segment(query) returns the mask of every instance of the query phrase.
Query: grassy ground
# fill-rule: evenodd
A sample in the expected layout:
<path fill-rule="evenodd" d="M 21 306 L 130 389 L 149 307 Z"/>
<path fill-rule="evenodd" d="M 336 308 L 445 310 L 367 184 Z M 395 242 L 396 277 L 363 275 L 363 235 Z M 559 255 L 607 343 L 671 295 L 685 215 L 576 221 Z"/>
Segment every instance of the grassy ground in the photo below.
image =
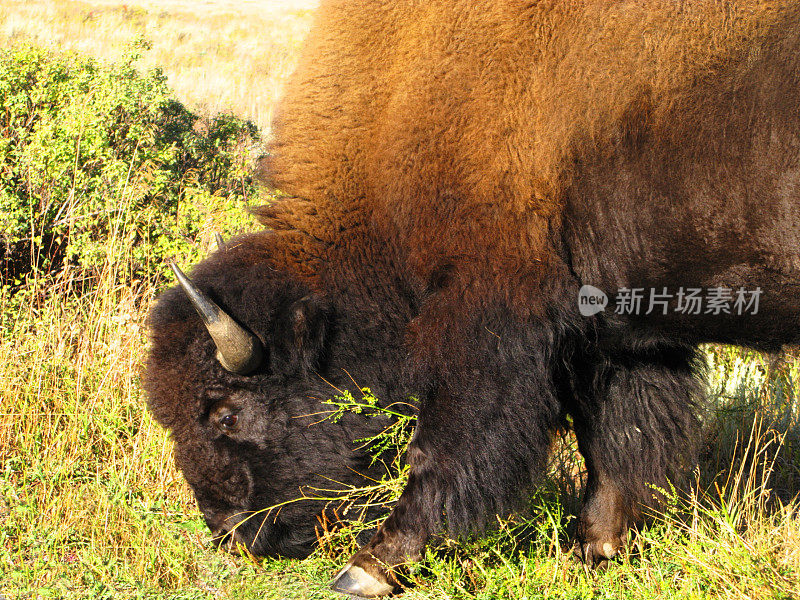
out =
<path fill-rule="evenodd" d="M 348 535 L 325 539 L 316 554 L 306 561 L 259 560 L 208 550 L 209 536 L 185 484 L 172 465 L 170 442 L 145 411 L 138 380 L 147 339 L 142 325 L 155 293 L 166 282 L 158 280 L 121 285 L 116 273 L 126 265 L 109 261 L 96 289 L 80 294 L 76 273 L 66 270 L 55 279 L 33 280 L 25 296 L 0 293 L 0 595 L 12 598 L 335 598 L 325 584 L 354 547 Z M 632 546 L 632 552 L 600 572 L 589 572 L 567 555 L 582 482 L 582 466 L 570 435 L 555 439 L 551 470 L 526 515 L 498 522 L 498 531 L 480 539 L 447 543 L 417 569 L 417 585 L 406 598 L 800 598 L 800 507 L 794 497 L 800 487 L 800 361 L 793 356 L 766 357 L 727 348 L 708 349 L 710 408 L 706 415 L 702 465 L 693 478 L 693 492 L 679 497 Z M 127 40 L 145 32 L 156 45 L 147 60 L 164 67 L 182 100 L 213 112 L 226 106 L 265 125 L 281 78 L 290 65 L 309 18 L 308 12 L 273 10 L 260 15 L 246 2 L 242 14 L 229 7 L 193 15 L 183 3 L 127 4 L 0 0 L 0 32 L 113 58 Z M 109 256 L 120 255 L 111 247 L 124 241 L 109 239 Z"/>

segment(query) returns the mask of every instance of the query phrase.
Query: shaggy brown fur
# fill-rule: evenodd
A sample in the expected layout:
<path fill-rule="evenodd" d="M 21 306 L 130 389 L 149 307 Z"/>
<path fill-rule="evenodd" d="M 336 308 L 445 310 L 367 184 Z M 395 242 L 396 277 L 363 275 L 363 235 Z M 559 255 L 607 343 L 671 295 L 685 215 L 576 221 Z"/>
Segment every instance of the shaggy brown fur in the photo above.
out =
<path fill-rule="evenodd" d="M 521 322 L 549 321 L 563 306 L 575 279 L 611 290 L 625 286 L 741 286 L 766 288 L 762 316 L 742 319 L 653 319 L 642 329 L 612 315 L 604 321 L 616 352 L 648 347 L 659 356 L 665 331 L 679 344 L 715 339 L 771 347 L 798 337 L 778 330 L 786 317 L 796 324 L 795 295 L 782 294 L 786 282 L 799 282 L 797 252 L 786 250 L 799 240 L 795 227 L 775 226 L 780 218 L 797 219 L 800 10 L 792 2 L 550 1 L 451 1 L 435 3 L 326 2 L 280 111 L 269 169 L 273 183 L 287 193 L 307 199 L 325 225 L 290 214 L 281 218 L 334 239 L 356 218 L 369 220 L 397 242 L 418 290 L 437 290 L 409 329 L 409 344 L 425 377 L 451 387 L 474 370 L 476 350 L 470 317 L 502 306 Z M 631 414 L 649 440 L 594 449 L 625 483 L 614 483 L 627 506 L 643 500 L 642 481 L 661 481 L 689 447 L 684 443 L 696 426 L 689 412 L 696 394 L 691 376 L 692 352 L 685 348 L 677 361 L 665 357 L 639 367 L 601 366 L 588 387 L 591 399 L 563 402 L 576 417 L 590 465 L 592 439 L 608 439 L 627 402 L 658 415 L 665 425 Z M 604 475 L 594 474 L 579 534 L 588 539 L 616 540 L 627 528 L 590 536 L 593 490 Z M 389 563 L 415 553 L 401 542 L 393 552 L 385 540 L 368 551 Z M 660 410 L 644 381 L 652 376 L 665 382 Z M 656 453 L 636 469 L 622 457 L 649 449 Z M 560 318 L 559 331 L 544 334 L 557 339 L 573 320 Z M 732 243 L 730 235 L 748 235 L 748 244 Z M 616 363 L 596 355 L 589 364 Z M 652 397 L 637 404 L 629 394 Z"/>
<path fill-rule="evenodd" d="M 205 419 L 216 398 L 189 409 L 168 394 L 186 377 L 194 394 L 203 394 L 202 372 L 224 397 L 247 385 L 252 406 L 272 407 L 271 397 L 287 397 L 283 415 L 312 408 L 308 393 L 323 394 L 315 375 L 347 388 L 346 372 L 397 402 L 413 391 L 422 401 L 417 432 L 409 451 L 410 481 L 394 511 L 336 584 L 346 593 L 384 593 L 397 583 L 390 568 L 419 556 L 428 537 L 446 526 L 455 532 L 477 526 L 487 514 L 509 511 L 542 470 L 552 429 L 570 413 L 589 469 L 589 481 L 577 531 L 584 559 L 596 563 L 616 553 L 643 506 L 657 502 L 650 484 L 664 485 L 694 460 L 699 391 L 694 346 L 708 340 L 771 348 L 800 339 L 800 6 L 791 1 L 657 0 L 369 2 L 325 1 L 280 109 L 265 174 L 289 197 L 256 211 L 272 231 L 242 239 L 198 268 L 199 283 L 266 344 L 270 363 L 244 380 L 214 367 L 213 350 L 179 294 L 170 292 L 157 308 L 148 384 L 158 419 L 193 444 L 221 445 Z M 319 468 L 342 474 L 344 435 L 370 429 L 354 421 L 343 431 L 320 430 L 308 468 L 290 469 L 275 442 L 268 448 L 223 446 L 246 465 L 250 483 L 223 502 L 213 493 L 214 473 L 196 474 L 197 464 L 218 464 L 197 450 L 184 453 L 187 476 L 209 505 L 258 509 Z M 668 314 L 580 316 L 575 295 L 584 283 L 607 291 L 613 304 L 618 288 L 741 287 L 763 289 L 759 314 Z M 310 293 L 315 326 L 297 338 L 294 305 Z M 264 484 L 255 465 L 276 463 L 287 484 L 279 489 Z M 302 456 L 303 448 L 288 435 L 286 456 Z M 163 365 L 171 354 L 179 356 L 180 370 Z M 184 332 L 180 344 L 170 340 L 173 331 Z M 297 527 L 307 511 L 292 514 Z"/>
<path fill-rule="evenodd" d="M 589 152 L 610 151 L 620 138 L 648 130 L 705 152 L 710 141 L 725 135 L 719 112 L 729 109 L 699 96 L 698 81 L 719 74 L 748 81 L 751 67 L 764 49 L 764 37 L 777 22 L 786 33 L 788 2 L 565 1 L 561 0 L 495 2 L 480 0 L 450 0 L 446 2 L 326 2 L 321 7 L 301 63 L 288 88 L 276 122 L 271 179 L 282 191 L 311 201 L 327 220 L 307 225 L 322 239 L 349 225 L 346 212 L 376 212 L 396 226 L 424 277 L 441 261 L 463 256 L 465 262 L 491 252 L 496 260 L 509 256 L 525 263 L 548 258 L 548 232 L 558 227 L 568 190 L 575 177 L 575 162 Z M 678 105 L 692 109 L 676 115 Z"/>

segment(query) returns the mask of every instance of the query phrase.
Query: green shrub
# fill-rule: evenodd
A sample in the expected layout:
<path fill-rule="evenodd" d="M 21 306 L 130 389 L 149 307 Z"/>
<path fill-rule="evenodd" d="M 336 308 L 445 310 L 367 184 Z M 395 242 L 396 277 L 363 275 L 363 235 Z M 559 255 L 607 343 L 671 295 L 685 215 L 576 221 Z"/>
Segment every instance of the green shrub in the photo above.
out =
<path fill-rule="evenodd" d="M 3 260 L 2 283 L 8 285 L 32 272 L 51 272 L 64 266 L 77 267 L 84 279 L 93 280 L 104 264 L 122 265 L 119 276 L 132 279 L 149 276 L 163 269 L 164 258 L 178 254 L 191 262 L 199 247 L 194 243 L 210 219 L 217 226 L 241 229 L 245 217 L 240 205 L 256 192 L 247 171 L 247 154 L 258 148 L 258 135 L 254 125 L 230 116 L 218 116 L 205 122 L 175 100 L 160 69 L 140 74 L 134 66 L 146 44 L 139 41 L 119 64 L 103 65 L 75 54 L 61 54 L 26 45 L 0 50 L 0 256 Z"/>

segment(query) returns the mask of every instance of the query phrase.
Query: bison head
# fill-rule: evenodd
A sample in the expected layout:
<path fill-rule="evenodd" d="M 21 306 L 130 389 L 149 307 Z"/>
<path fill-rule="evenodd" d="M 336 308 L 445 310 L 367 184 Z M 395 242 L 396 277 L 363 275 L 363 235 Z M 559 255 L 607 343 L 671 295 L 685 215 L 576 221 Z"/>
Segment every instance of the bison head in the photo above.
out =
<path fill-rule="evenodd" d="M 359 328 L 333 301 L 311 287 L 316 278 L 308 275 L 309 261 L 302 260 L 298 269 L 278 234 L 262 233 L 236 240 L 193 269 L 192 276 L 162 295 L 150 315 L 151 345 L 144 381 L 149 407 L 159 423 L 170 431 L 175 444 L 175 457 L 216 540 L 232 540 L 256 554 L 303 557 L 311 553 L 321 519 L 337 520 L 334 509 L 321 498 L 349 486 L 360 486 L 381 475 L 381 468 L 353 441 L 379 432 L 388 425 L 384 419 L 348 413 L 335 422 L 325 418 L 331 407 L 321 403 L 349 387 L 352 391 L 367 383 L 358 377 L 384 379 L 381 374 L 371 370 L 372 350 L 352 343 L 347 334 Z"/>

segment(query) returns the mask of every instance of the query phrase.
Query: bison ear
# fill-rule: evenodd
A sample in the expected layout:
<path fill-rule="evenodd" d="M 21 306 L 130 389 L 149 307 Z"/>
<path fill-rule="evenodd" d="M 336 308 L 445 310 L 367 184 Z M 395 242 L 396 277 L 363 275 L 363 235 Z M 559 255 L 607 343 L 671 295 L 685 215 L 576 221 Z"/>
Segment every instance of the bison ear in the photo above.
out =
<path fill-rule="evenodd" d="M 330 309 L 314 295 L 311 294 L 293 303 L 290 307 L 286 316 L 278 326 L 274 340 L 275 349 L 272 366 L 274 370 L 286 373 L 306 372 L 315 369 L 323 359 L 327 332 L 329 325 Z"/>

